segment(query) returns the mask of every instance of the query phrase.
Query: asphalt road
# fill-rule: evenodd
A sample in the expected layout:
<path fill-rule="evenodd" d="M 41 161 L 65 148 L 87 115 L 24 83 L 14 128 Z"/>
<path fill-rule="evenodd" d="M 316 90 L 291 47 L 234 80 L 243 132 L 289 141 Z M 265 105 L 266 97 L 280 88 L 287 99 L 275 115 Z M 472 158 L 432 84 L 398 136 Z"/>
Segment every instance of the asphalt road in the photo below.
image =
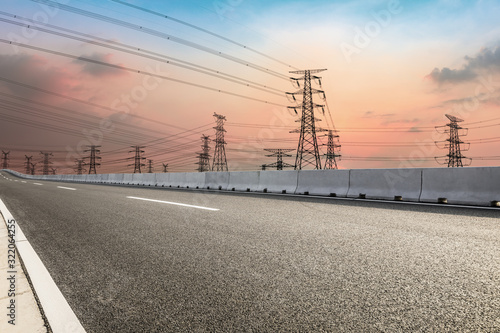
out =
<path fill-rule="evenodd" d="M 500 211 L 307 198 L 297 198 L 281 196 L 63 183 L 29 180 L 24 183 L 8 174 L 9 181 L 0 176 L 0 196 L 16 219 L 83 325 L 88 332 L 337 332 L 500 332 Z M 213 210 L 128 198 L 130 196 L 218 209 Z"/>

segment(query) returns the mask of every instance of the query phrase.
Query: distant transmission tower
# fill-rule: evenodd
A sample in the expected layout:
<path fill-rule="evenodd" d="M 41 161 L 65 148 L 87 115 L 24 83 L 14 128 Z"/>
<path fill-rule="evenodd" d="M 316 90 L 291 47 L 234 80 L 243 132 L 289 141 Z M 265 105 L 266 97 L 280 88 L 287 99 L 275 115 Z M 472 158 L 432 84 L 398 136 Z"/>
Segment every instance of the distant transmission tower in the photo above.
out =
<path fill-rule="evenodd" d="M 26 160 L 25 165 L 25 172 L 27 175 L 31 174 L 31 165 L 32 157 L 34 156 L 29 156 L 25 155 Z"/>
<path fill-rule="evenodd" d="M 224 132 L 226 132 L 223 126 L 225 120 L 226 120 L 225 116 L 219 115 L 214 112 L 214 116 L 216 119 L 216 127 L 213 128 L 216 129 L 216 137 L 215 142 L 216 144 L 214 153 L 214 157 L 212 167 L 212 171 L 228 171 L 228 169 L 225 151 L 225 147 L 226 143 L 224 139 Z"/>
<path fill-rule="evenodd" d="M 201 172 L 205 172 L 210 171 L 210 157 L 209 152 L 210 148 L 209 145 L 210 141 L 210 137 L 205 135 L 202 135 L 201 139 L 203 144 L 201 145 L 202 149 L 202 153 L 198 153 L 198 157 L 199 161 L 197 162 L 198 166 L 197 171 Z"/>
<path fill-rule="evenodd" d="M 277 157 L 277 161 L 274 163 L 270 164 L 262 165 L 264 171 L 266 167 L 274 168 L 275 167 L 277 171 L 278 170 L 283 170 L 283 168 L 288 167 L 294 167 L 296 166 L 283 162 L 283 157 L 292 157 L 292 155 L 286 153 L 295 150 L 293 149 L 265 149 L 264 150 L 273 153 L 269 155 L 265 155 L 268 157 Z"/>
<path fill-rule="evenodd" d="M 296 100 L 295 95 L 302 94 L 301 116 L 300 120 L 295 121 L 301 123 L 301 127 L 300 130 L 291 131 L 291 133 L 300 133 L 295 165 L 295 169 L 299 170 L 308 165 L 312 165 L 314 169 L 321 169 L 321 162 L 316 133 L 326 131 L 325 129 L 317 128 L 315 122 L 321 120 L 314 117 L 314 109 L 319 107 L 323 108 L 323 105 L 318 105 L 313 102 L 313 93 L 324 94 L 324 91 L 312 88 L 311 79 L 320 80 L 320 77 L 310 75 L 324 71 L 326 69 L 318 69 L 313 70 L 292 71 L 289 73 L 298 74 L 304 74 L 303 78 L 292 78 L 297 84 L 300 87 L 299 81 L 303 79 L 304 83 L 303 89 L 293 93 L 286 93 Z M 300 106 L 293 106 L 289 109 L 293 109 L 297 113 L 296 109 Z"/>
<path fill-rule="evenodd" d="M 163 172 L 165 173 L 169 172 L 167 171 L 168 165 L 169 164 L 162 163 L 163 167 Z"/>
<path fill-rule="evenodd" d="M 7 169 L 9 167 L 9 163 L 7 162 L 11 159 L 9 157 L 10 151 L 6 152 L 2 150 L 2 169 Z"/>
<path fill-rule="evenodd" d="M 90 152 L 90 156 L 85 157 L 89 159 L 89 174 L 96 174 L 96 166 L 100 166 L 101 164 L 95 160 L 101 160 L 101 157 L 96 155 L 101 152 L 100 151 L 100 150 L 96 148 L 100 148 L 102 146 L 91 145 L 86 147 L 90 148 L 84 151 L 85 152 Z"/>
<path fill-rule="evenodd" d="M 337 153 L 338 149 L 342 146 L 337 143 L 337 141 L 339 136 L 336 133 L 335 135 L 333 130 L 329 130 L 328 132 L 327 153 L 325 154 L 326 158 L 325 162 L 324 169 L 338 169 L 337 162 L 337 157 L 340 157 L 341 155 Z"/>
<path fill-rule="evenodd" d="M 31 170 L 30 174 L 33 175 L 35 175 L 36 165 L 38 163 L 31 163 Z"/>
<path fill-rule="evenodd" d="M 153 161 L 152 159 L 148 159 L 148 173 L 153 173 Z"/>
<path fill-rule="evenodd" d="M 468 151 L 470 144 L 464 142 L 460 139 L 460 135 L 465 136 L 469 130 L 458 125 L 459 122 L 463 122 L 463 120 L 451 115 L 447 114 L 445 115 L 451 122 L 443 126 L 437 126 L 438 133 L 440 128 L 448 127 L 442 133 L 449 134 L 449 138 L 444 141 L 439 141 L 435 143 L 439 147 L 440 142 L 445 144 L 441 148 L 448 148 L 449 152 L 446 156 L 445 162 L 441 162 L 436 158 L 437 162 L 441 164 L 447 164 L 448 167 L 463 167 L 464 165 L 462 160 L 464 159 L 468 161 L 465 166 L 470 165 L 472 159 L 466 157 L 462 155 L 462 151 Z M 463 144 L 468 145 L 462 149 L 461 145 Z M 463 133 L 459 133 L 460 130 Z"/>
<path fill-rule="evenodd" d="M 141 167 L 145 167 L 145 164 L 141 162 L 146 158 L 141 156 L 145 151 L 141 149 L 145 148 L 145 146 L 130 146 L 135 149 L 131 151 L 128 152 L 135 152 L 135 157 L 133 157 L 134 161 L 134 164 L 130 164 L 129 166 L 134 166 L 134 173 L 141 173 Z"/>
<path fill-rule="evenodd" d="M 56 168 L 51 168 L 51 171 L 52 175 L 56 175 L 56 170 L 57 172 Z"/>
<path fill-rule="evenodd" d="M 82 175 L 85 171 L 84 165 L 86 165 L 84 159 L 76 159 L 76 166 L 74 170 L 76 171 L 78 175 Z"/>
<path fill-rule="evenodd" d="M 43 162 L 42 170 L 42 174 L 45 175 L 49 175 L 49 170 L 50 166 L 52 163 L 50 160 L 50 156 L 53 156 L 51 152 L 41 152 L 39 153 L 43 155 L 43 157 L 42 164 Z"/>

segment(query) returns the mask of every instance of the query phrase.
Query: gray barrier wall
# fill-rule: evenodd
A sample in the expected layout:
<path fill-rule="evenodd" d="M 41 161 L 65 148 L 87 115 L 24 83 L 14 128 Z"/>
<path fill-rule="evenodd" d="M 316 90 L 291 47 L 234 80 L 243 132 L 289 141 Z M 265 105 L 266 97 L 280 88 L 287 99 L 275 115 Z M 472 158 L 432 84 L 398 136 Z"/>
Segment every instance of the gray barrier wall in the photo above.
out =
<path fill-rule="evenodd" d="M 174 187 L 204 188 L 243 191 L 254 191 L 276 193 L 289 193 L 319 195 L 332 195 L 355 198 L 363 197 L 377 199 L 428 202 L 434 203 L 445 202 L 452 204 L 464 204 L 488 206 L 492 205 L 497 206 L 500 199 L 500 167 L 470 167 L 466 168 L 432 168 L 325 170 L 279 171 L 217 172 L 195 173 L 122 174 L 86 175 L 26 175 L 10 170 L 5 170 L 16 176 L 36 180 L 66 181 L 100 183 Z"/>
<path fill-rule="evenodd" d="M 422 193 L 420 201 L 425 202 L 431 202 L 446 201 L 452 204 L 471 204 L 484 206 L 497 205 L 493 202 L 500 202 L 500 167 L 470 167 L 466 168 L 445 168 L 423 169 L 422 186 Z"/>
<path fill-rule="evenodd" d="M 298 171 L 298 181 L 295 193 L 298 194 L 322 195 L 333 196 L 346 197 L 349 189 L 349 174 L 350 170 L 312 170 L 302 171 Z"/>
<path fill-rule="evenodd" d="M 274 193 L 295 193 L 297 187 L 298 175 L 298 171 L 261 171 L 259 179 L 258 191 Z"/>
<path fill-rule="evenodd" d="M 247 172 L 229 172 L 229 183 L 227 187 L 228 190 L 241 191 L 257 191 L 259 185 L 260 177 L 260 171 L 251 171 Z"/>
<path fill-rule="evenodd" d="M 214 189 L 226 190 L 228 186 L 229 182 L 229 172 L 209 172 L 205 173 L 205 188 Z"/>
<path fill-rule="evenodd" d="M 355 198 L 361 197 L 376 199 L 394 200 L 395 199 L 407 201 L 419 201 L 421 190 L 422 169 L 357 169 L 350 170 L 350 175 L 349 179 L 350 183 L 349 190 L 347 196 Z"/>

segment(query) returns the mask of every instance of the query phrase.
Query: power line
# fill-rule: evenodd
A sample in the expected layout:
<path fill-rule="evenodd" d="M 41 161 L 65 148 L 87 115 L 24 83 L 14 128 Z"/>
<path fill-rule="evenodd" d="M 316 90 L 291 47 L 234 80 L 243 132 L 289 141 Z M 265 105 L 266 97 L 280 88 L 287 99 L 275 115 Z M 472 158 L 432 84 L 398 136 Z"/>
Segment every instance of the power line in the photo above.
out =
<path fill-rule="evenodd" d="M 49 0 L 31 0 L 31 1 L 43 4 L 74 13 L 110 23 L 138 31 L 190 47 L 197 49 L 234 62 L 238 63 L 247 67 L 255 69 L 282 79 L 289 80 L 286 76 L 282 74 L 263 67 L 241 59 L 210 48 L 178 37 L 155 30 L 120 20 L 74 7 Z"/>
<path fill-rule="evenodd" d="M 276 106 L 284 106 L 284 105 L 236 93 L 211 87 L 191 82 L 173 78 L 166 76 L 136 69 L 113 64 L 100 61 L 84 57 L 71 55 L 66 53 L 46 49 L 12 41 L 9 41 L 4 39 L 0 39 L 0 42 L 7 44 L 15 45 L 21 47 L 65 57 L 79 61 L 84 61 L 116 69 L 130 72 L 158 78 L 195 87 L 232 96 Z"/>
<path fill-rule="evenodd" d="M 182 60 L 157 53 L 126 44 L 97 37 L 60 27 L 48 24 L 44 25 L 59 30 L 70 32 L 77 35 L 91 37 L 91 39 L 77 37 L 44 28 L 0 18 L 0 21 L 19 26 L 44 32 L 50 34 L 107 48 L 168 64 L 174 66 L 186 69 L 214 77 L 251 88 L 256 89 L 272 94 L 280 96 L 284 96 L 284 91 L 277 89 L 232 75 Z M 15 15 L 4 13 L 0 11 L 0 15 L 5 15 L 29 21 L 35 24 L 38 22 Z M 96 39 L 102 41 L 97 43 Z M 113 46 L 114 45 L 122 46 L 121 47 Z M 134 49 L 141 52 L 133 51 Z"/>
<path fill-rule="evenodd" d="M 298 69 L 282 61 L 261 52 L 254 49 L 250 47 L 216 33 L 212 32 L 208 30 L 190 23 L 166 15 L 161 13 L 138 6 L 119 0 L 110 0 L 112 1 L 149 13 L 175 22 L 189 27 L 208 34 L 230 43 L 238 46 L 244 49 L 255 53 L 259 55 L 286 66 L 298 70 Z"/>

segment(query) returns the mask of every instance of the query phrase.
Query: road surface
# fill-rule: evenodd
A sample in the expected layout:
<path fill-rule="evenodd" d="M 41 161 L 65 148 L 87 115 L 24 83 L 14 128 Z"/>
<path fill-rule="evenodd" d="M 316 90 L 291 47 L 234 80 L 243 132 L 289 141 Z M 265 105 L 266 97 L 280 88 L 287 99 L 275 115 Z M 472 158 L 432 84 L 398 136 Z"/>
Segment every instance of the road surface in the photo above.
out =
<path fill-rule="evenodd" d="M 22 180 L 3 172 L 9 180 L 0 177 L 0 197 L 14 216 L 87 332 L 322 332 L 444 332 L 449 331 L 500 332 L 500 210 L 487 210 L 333 199 L 299 198 L 291 196 L 114 186 Z"/>

